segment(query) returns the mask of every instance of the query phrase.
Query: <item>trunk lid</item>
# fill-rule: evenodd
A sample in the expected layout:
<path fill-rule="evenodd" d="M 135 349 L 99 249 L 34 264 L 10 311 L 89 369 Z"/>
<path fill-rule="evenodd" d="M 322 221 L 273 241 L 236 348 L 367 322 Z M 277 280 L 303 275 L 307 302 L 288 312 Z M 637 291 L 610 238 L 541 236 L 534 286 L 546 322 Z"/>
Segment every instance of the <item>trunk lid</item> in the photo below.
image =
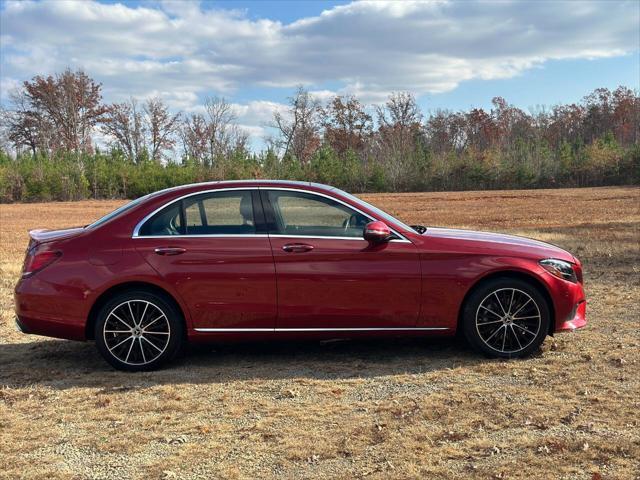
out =
<path fill-rule="evenodd" d="M 84 231 L 84 227 L 75 227 L 71 228 L 56 230 L 39 229 L 31 230 L 29 232 L 30 239 L 29 248 L 39 244 L 74 237 L 79 235 Z"/>

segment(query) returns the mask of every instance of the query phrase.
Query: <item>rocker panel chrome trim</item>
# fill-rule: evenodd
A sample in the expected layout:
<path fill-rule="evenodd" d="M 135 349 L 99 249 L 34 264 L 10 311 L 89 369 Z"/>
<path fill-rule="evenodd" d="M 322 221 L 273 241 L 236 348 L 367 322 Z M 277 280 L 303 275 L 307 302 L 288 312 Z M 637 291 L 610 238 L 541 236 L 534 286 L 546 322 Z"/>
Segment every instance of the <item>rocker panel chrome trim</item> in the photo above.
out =
<path fill-rule="evenodd" d="M 234 332 L 245 332 L 249 333 L 258 332 L 272 332 L 276 333 L 289 332 L 340 332 L 363 331 L 440 331 L 449 330 L 449 327 L 405 327 L 375 327 L 369 328 L 363 327 L 365 328 L 195 328 L 194 330 L 198 332 L 214 333 L 215 332 L 227 333 Z"/>

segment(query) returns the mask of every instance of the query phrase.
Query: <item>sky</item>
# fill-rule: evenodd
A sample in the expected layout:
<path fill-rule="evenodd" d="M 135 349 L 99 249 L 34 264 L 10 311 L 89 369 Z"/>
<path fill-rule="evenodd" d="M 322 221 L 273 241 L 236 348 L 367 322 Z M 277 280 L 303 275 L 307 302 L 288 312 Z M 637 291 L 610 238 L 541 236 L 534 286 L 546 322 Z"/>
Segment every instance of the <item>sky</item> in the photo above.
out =
<path fill-rule="evenodd" d="M 223 97 L 232 103 L 239 124 L 251 135 L 253 148 L 260 148 L 274 112 L 284 110 L 287 99 L 299 84 L 324 101 L 337 94 L 355 95 L 369 105 L 382 104 L 392 91 L 411 91 L 426 114 L 439 109 L 459 110 L 477 107 L 490 108 L 492 97 L 501 96 L 522 109 L 529 110 L 577 101 L 597 87 L 616 88 L 619 84 L 640 90 L 640 0 L 570 1 L 378 1 L 234 1 L 144 0 L 127 2 L 107 1 L 0 1 L 0 102 L 6 105 L 9 92 L 34 75 L 54 74 L 67 68 L 82 69 L 102 84 L 105 102 L 118 102 L 131 98 L 161 97 L 174 111 L 201 112 L 205 97 Z"/>

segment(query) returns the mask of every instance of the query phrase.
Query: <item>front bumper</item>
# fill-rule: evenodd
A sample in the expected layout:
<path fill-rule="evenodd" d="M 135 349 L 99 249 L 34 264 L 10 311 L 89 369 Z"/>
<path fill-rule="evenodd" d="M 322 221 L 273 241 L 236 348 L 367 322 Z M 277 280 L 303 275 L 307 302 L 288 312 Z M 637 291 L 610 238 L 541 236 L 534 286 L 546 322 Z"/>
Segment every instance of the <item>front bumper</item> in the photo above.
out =
<path fill-rule="evenodd" d="M 568 332 L 573 331 L 577 329 L 583 328 L 587 324 L 586 317 L 586 300 L 580 300 L 575 306 L 568 318 L 563 322 L 559 325 L 556 326 L 556 332 Z"/>
<path fill-rule="evenodd" d="M 547 272 L 542 279 L 544 279 L 554 307 L 555 321 L 551 333 L 572 331 L 586 326 L 586 297 L 584 292 L 583 283 L 579 281 L 575 283 L 562 279 L 560 279 Z"/>

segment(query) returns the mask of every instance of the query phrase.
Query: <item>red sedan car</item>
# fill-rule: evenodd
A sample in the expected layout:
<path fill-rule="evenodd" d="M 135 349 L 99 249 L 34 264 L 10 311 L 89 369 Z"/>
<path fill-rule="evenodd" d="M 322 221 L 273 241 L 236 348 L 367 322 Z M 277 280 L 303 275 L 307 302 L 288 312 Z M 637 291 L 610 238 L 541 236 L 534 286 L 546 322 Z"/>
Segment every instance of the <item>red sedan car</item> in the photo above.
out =
<path fill-rule="evenodd" d="M 492 357 L 522 357 L 537 349 L 546 336 L 586 325 L 581 264 L 573 255 L 555 246 L 529 239 L 499 234 L 408 225 L 356 197 L 332 187 L 310 183 L 258 180 L 194 184 L 168 189 L 134 200 L 86 227 L 52 231 L 32 230 L 21 279 L 15 288 L 16 322 L 23 332 L 76 340 L 94 339 L 101 354 L 114 367 L 125 370 L 151 370 L 173 358 L 185 342 L 204 342 L 223 339 L 326 338 L 385 335 L 453 335 L 460 330 L 474 348 Z"/>

